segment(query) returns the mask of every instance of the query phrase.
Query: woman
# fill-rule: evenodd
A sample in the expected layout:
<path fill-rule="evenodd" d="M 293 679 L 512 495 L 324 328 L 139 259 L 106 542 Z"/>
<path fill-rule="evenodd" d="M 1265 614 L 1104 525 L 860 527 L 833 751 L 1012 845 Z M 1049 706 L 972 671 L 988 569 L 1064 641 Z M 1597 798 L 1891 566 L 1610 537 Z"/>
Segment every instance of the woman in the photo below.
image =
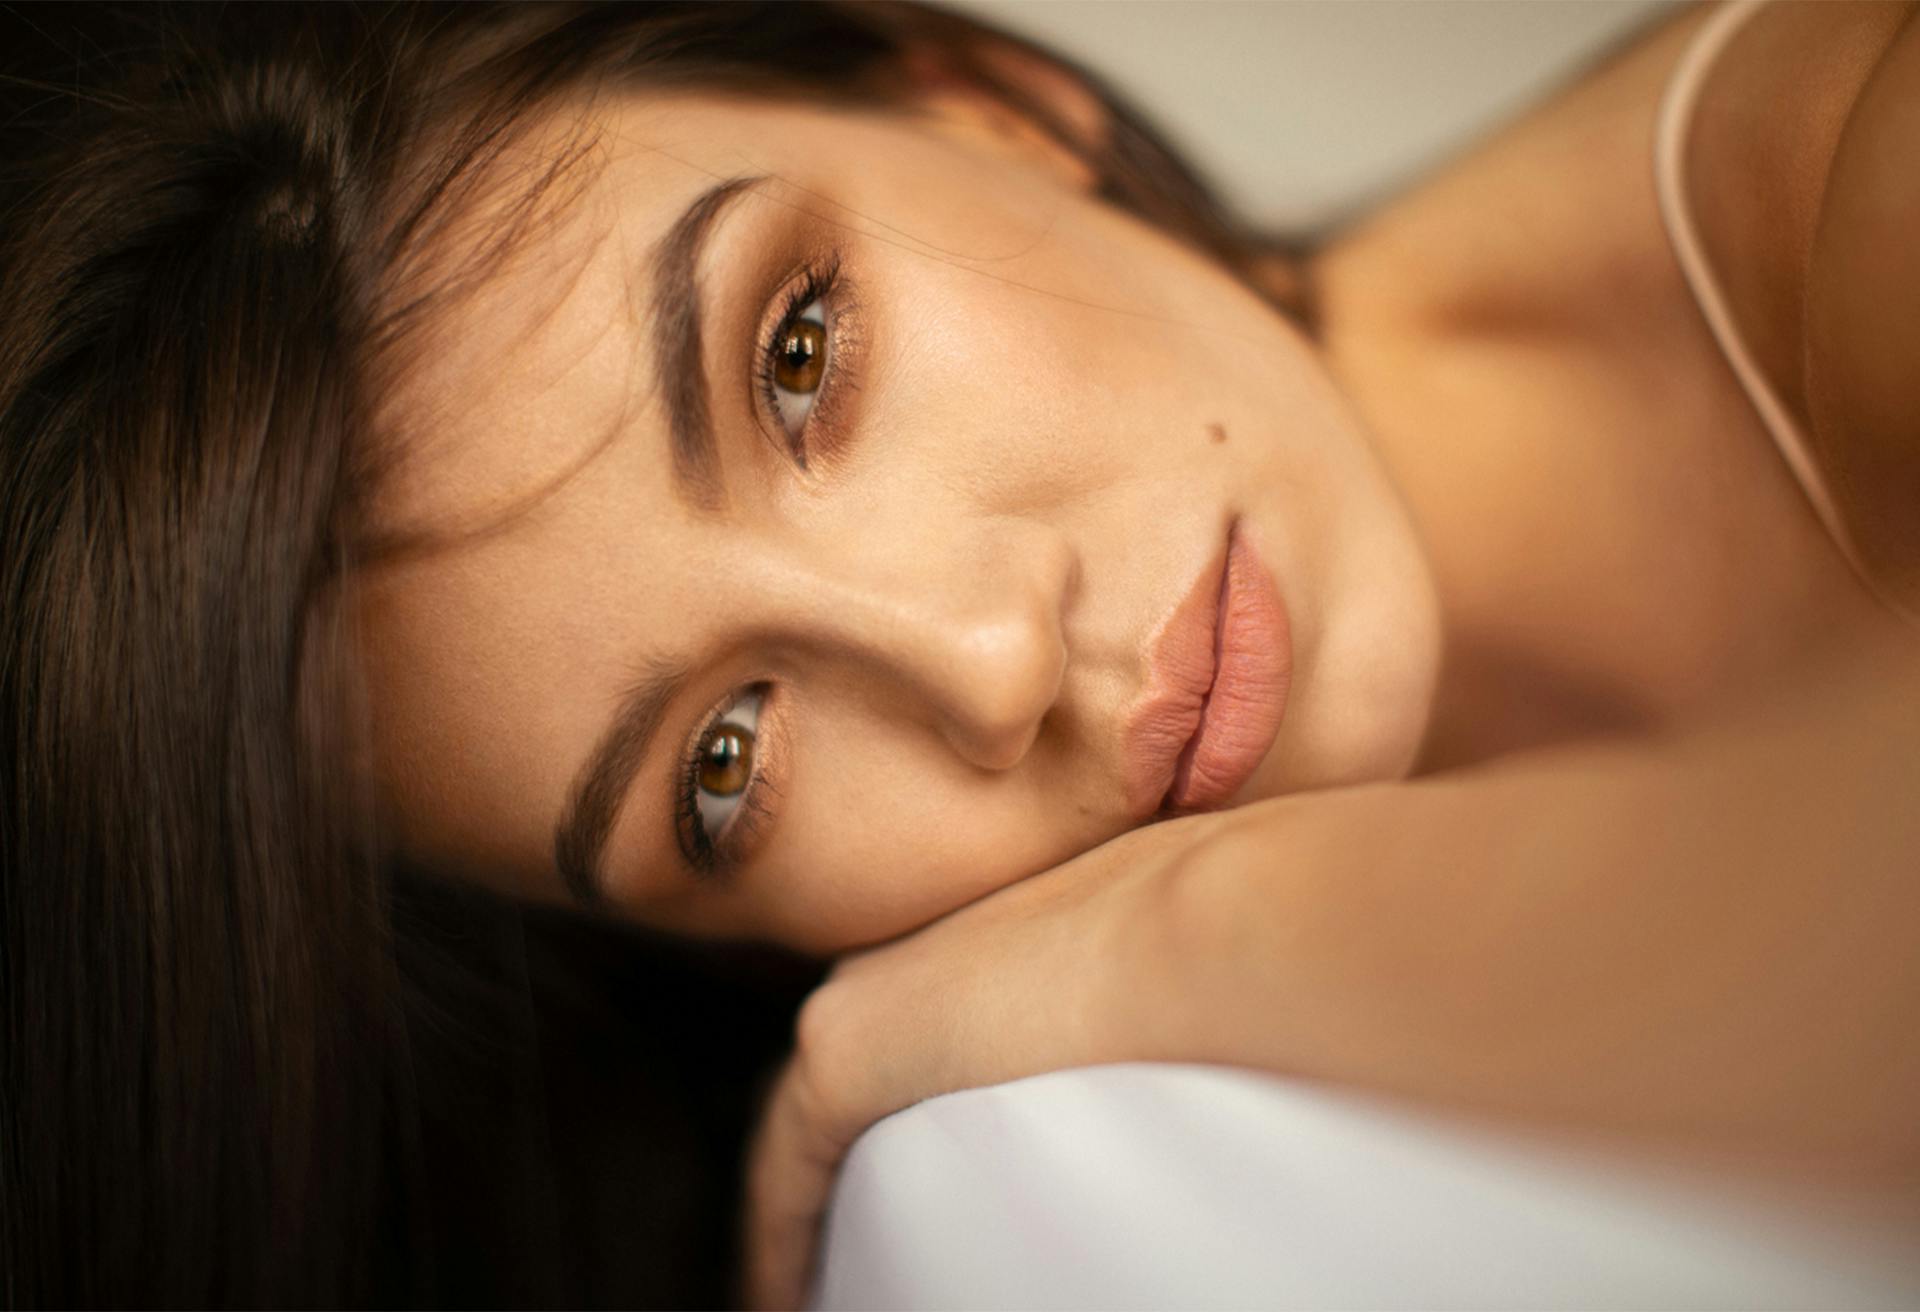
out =
<path fill-rule="evenodd" d="M 69 1241 L 191 1265 L 235 1248 L 206 1199 L 261 1199 L 248 1241 L 295 1255 L 307 1206 L 364 1207 L 372 1186 L 319 1145 L 380 1132 L 381 1068 L 348 1052 L 391 1027 L 382 870 L 396 861 L 698 937 L 761 939 L 844 959 L 807 1005 L 755 1149 L 749 1291 L 759 1303 L 795 1301 L 834 1163 L 867 1123 L 929 1094 L 1075 1063 L 1142 1058 L 1232 1062 L 1477 1108 L 1886 1173 L 1915 1170 L 1920 974 L 1916 595 L 1913 256 L 1897 239 L 1920 53 L 1908 6 L 1774 8 L 1732 29 L 1700 92 L 1681 188 L 1762 382 L 1794 422 L 1782 444 L 1729 365 L 1663 229 L 1649 149 L 1663 92 L 1712 10 L 1690 11 L 1297 265 L 1241 244 L 1111 99 L 1066 66 L 954 20 L 899 9 L 262 14 L 161 46 L 175 66 L 114 81 L 37 167 L 7 223 L 5 411 L 8 493 L 8 942 L 10 1149 L 107 1128 L 182 1219 L 112 1193 L 119 1166 L 56 1189 L 50 1149 L 9 1170 L 13 1187 L 70 1210 Z M 273 1126 L 266 1158 L 233 1149 L 229 1125 Z M 185 1183 L 185 1161 L 221 1163 L 219 1184 Z M 1774 118 L 1740 111 L 1793 88 Z"/>

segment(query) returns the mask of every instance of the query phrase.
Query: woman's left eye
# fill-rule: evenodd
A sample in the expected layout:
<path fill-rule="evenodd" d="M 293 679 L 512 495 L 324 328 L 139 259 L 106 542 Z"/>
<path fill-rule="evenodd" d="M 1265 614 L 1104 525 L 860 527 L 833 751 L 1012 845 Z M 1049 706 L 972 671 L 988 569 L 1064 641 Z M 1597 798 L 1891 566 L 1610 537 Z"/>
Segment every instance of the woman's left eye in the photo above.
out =
<path fill-rule="evenodd" d="M 768 403 L 797 453 L 801 452 L 800 436 L 813 409 L 828 367 L 829 336 L 824 299 L 817 297 L 783 321 L 770 344 L 764 377 Z"/>
<path fill-rule="evenodd" d="M 743 695 L 702 736 L 691 782 L 695 814 L 703 837 L 711 844 L 719 837 L 752 788 L 756 771 L 755 740 L 762 697 L 756 689 Z"/>

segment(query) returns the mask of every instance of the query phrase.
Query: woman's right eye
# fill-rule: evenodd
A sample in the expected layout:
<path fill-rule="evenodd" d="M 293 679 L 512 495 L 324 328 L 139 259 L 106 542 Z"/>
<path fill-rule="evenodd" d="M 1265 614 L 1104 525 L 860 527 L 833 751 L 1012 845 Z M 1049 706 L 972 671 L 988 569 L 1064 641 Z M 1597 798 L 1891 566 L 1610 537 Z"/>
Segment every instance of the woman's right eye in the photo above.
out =
<path fill-rule="evenodd" d="M 810 456 L 834 449 L 836 428 L 844 421 L 838 412 L 842 379 L 859 355 L 859 309 L 841 280 L 839 256 L 833 256 L 800 272 L 770 308 L 775 312 L 761 323 L 753 372 L 760 396 L 755 407 L 773 438 L 772 425 L 777 425 L 795 464 L 806 470 Z"/>

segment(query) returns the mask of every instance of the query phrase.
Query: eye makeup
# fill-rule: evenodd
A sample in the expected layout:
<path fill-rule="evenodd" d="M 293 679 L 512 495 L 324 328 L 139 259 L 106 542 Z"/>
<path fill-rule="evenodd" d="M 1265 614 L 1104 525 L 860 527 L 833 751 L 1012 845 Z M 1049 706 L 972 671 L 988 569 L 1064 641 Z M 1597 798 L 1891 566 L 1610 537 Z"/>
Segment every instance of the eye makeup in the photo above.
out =
<path fill-rule="evenodd" d="M 780 764 L 778 718 L 767 713 L 780 700 L 772 683 L 758 682 L 738 688 L 706 718 L 684 746 L 676 773 L 675 824 L 677 844 L 696 877 L 722 879 L 750 858 L 761 839 L 761 832 L 776 814 L 770 800 L 780 794 L 776 774 Z M 710 828 L 709 802 L 723 803 L 724 818 Z M 743 770 L 746 777 L 738 788 L 727 788 Z"/>
<path fill-rule="evenodd" d="M 802 264 L 785 282 L 773 299 L 755 342 L 752 412 L 771 440 L 788 453 L 803 472 L 812 472 L 816 462 L 828 466 L 845 447 L 851 422 L 850 404 L 864 341 L 861 311 L 837 252 L 830 252 Z M 790 427 L 782 415 L 781 392 L 798 395 L 777 382 L 783 349 L 801 322 L 822 322 L 825 341 L 825 367 L 804 418 L 797 427 Z M 802 318 L 818 304 L 821 320 Z"/>
<path fill-rule="evenodd" d="M 846 450 L 853 413 L 854 380 L 865 342 L 861 311 L 838 251 L 830 248 L 804 257 L 781 281 L 767 301 L 751 344 L 747 405 L 753 420 L 802 473 L 818 472 Z M 736 688 L 704 718 L 683 747 L 674 776 L 673 814 L 676 844 L 696 877 L 722 879 L 750 860 L 775 816 L 782 698 L 774 684 L 763 681 Z M 816 323 L 825 348 L 817 384 L 809 394 L 781 386 L 782 355 L 801 323 Z M 712 781 L 740 768 L 748 778 L 719 823 L 711 823 L 715 794 L 701 785 L 703 773 Z M 794 424 L 783 417 L 782 392 L 790 409 L 795 398 L 811 397 L 803 416 Z M 744 763 L 726 754 L 743 750 L 750 752 Z M 757 700 L 757 709 L 743 715 L 742 705 Z"/>

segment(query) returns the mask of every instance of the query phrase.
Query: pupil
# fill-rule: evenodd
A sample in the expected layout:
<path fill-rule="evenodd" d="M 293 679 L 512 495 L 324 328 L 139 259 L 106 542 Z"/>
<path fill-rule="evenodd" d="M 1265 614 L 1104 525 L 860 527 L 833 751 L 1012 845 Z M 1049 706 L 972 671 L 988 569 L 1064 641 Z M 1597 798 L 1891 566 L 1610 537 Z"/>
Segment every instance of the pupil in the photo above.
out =
<path fill-rule="evenodd" d="M 783 390 L 799 394 L 809 394 L 819 387 L 824 370 L 822 351 L 825 333 L 824 325 L 805 320 L 792 325 L 781 344 L 775 370 L 775 380 Z"/>
<path fill-rule="evenodd" d="M 728 725 L 719 729 L 709 741 L 703 758 L 698 783 L 705 791 L 722 796 L 734 795 L 744 789 L 751 775 L 750 763 L 754 737 L 751 732 L 738 726 Z"/>

